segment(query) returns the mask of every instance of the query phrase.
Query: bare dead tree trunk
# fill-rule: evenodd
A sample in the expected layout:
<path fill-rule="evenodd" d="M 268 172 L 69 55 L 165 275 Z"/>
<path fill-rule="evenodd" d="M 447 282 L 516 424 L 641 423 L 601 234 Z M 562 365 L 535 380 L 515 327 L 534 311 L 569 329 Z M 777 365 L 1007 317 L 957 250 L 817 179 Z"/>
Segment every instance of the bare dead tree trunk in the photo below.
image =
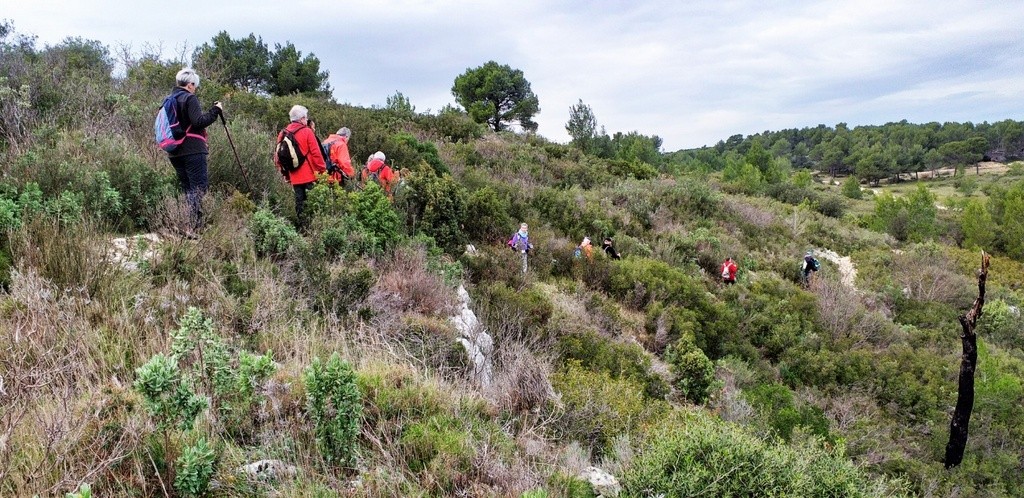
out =
<path fill-rule="evenodd" d="M 989 255 L 982 251 L 982 265 L 978 275 L 978 296 L 968 313 L 958 316 L 962 329 L 961 337 L 963 350 L 960 367 L 957 400 L 950 425 L 950 434 L 945 453 L 944 464 L 947 469 L 959 465 L 962 461 L 968 437 L 968 428 L 974 400 L 974 375 L 977 364 L 977 348 L 975 330 L 976 323 L 982 314 L 989 263 Z"/>

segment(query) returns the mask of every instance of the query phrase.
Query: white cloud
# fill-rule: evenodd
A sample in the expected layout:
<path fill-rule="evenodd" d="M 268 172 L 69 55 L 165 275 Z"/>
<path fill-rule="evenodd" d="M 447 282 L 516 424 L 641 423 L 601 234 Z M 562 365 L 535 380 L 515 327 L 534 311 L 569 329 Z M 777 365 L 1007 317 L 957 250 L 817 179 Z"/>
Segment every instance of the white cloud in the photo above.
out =
<path fill-rule="evenodd" d="M 362 105 L 380 105 L 397 90 L 403 92 L 419 110 L 437 110 L 454 100 L 449 91 L 456 76 L 491 59 L 524 71 L 541 103 L 540 134 L 564 142 L 569 107 L 583 98 L 609 133 L 634 130 L 663 137 L 666 150 L 712 144 L 733 134 L 834 123 L 877 124 L 895 120 L 998 120 L 1024 114 L 1024 37 L 1019 36 L 1024 14 L 1015 2 L 908 1 L 756 2 L 749 0 L 675 2 L 670 0 L 635 2 L 597 1 L 387 0 L 328 4 L 306 0 L 284 4 L 262 0 L 202 4 L 190 9 L 152 0 L 127 3 L 99 0 L 74 3 L 40 0 L 6 4 L 2 16 L 13 21 L 16 31 L 38 35 L 41 42 L 53 44 L 70 35 L 99 40 L 108 46 L 162 44 L 167 56 L 202 44 L 224 29 L 236 38 L 255 33 L 270 45 L 290 41 L 304 53 L 315 53 L 329 73 L 339 101 Z"/>

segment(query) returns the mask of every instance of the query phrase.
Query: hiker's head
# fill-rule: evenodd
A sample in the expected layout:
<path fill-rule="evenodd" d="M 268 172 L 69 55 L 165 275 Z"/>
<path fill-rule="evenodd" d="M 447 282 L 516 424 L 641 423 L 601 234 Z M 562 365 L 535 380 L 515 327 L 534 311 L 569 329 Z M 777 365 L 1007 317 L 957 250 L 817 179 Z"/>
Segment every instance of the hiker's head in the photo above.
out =
<path fill-rule="evenodd" d="M 603 242 L 606 245 L 612 245 L 612 239 L 606 237 Z"/>
<path fill-rule="evenodd" d="M 581 244 L 583 246 L 589 245 L 591 242 L 589 238 L 590 237 L 585 236 L 582 241 Z"/>
<path fill-rule="evenodd" d="M 370 157 L 373 159 L 377 159 L 381 161 L 386 161 L 386 157 L 384 153 L 381 151 L 377 151 Z"/>
<path fill-rule="evenodd" d="M 289 112 L 289 117 L 292 122 L 296 122 L 306 118 L 308 118 L 308 109 L 301 105 L 294 105 Z"/>
<path fill-rule="evenodd" d="M 345 127 L 341 127 L 337 132 L 338 136 L 343 136 L 347 138 L 351 137 L 351 132 L 349 128 Z"/>
<path fill-rule="evenodd" d="M 193 85 L 190 91 L 194 91 L 200 85 L 200 79 L 197 73 L 192 68 L 186 67 L 179 71 L 176 76 L 176 85 L 185 88 L 189 85 Z"/>
<path fill-rule="evenodd" d="M 521 223 L 520 227 L 520 231 L 523 232 L 527 232 L 528 230 L 528 224 L 526 223 Z"/>

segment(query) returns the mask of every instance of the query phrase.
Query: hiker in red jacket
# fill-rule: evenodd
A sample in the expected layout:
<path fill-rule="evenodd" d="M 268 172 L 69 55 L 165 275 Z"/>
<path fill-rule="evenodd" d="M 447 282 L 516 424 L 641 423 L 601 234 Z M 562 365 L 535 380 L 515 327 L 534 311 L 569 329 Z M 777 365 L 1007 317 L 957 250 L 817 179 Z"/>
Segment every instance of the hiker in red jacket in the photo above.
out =
<path fill-rule="evenodd" d="M 366 182 L 371 179 L 376 181 L 382 187 L 389 199 L 392 199 L 392 185 L 397 181 L 397 176 L 391 167 L 385 163 L 386 157 L 383 152 L 378 151 L 369 157 L 368 162 L 361 172 L 360 177 L 361 187 L 365 187 Z"/>
<path fill-rule="evenodd" d="M 296 170 L 289 172 L 283 171 L 277 156 L 275 154 L 275 163 L 286 177 L 293 187 L 295 198 L 296 215 L 300 226 L 305 224 L 303 213 L 308 190 L 313 187 L 318 173 L 325 173 L 326 165 L 313 128 L 309 128 L 308 109 L 300 105 L 294 105 L 289 112 L 290 124 L 278 134 L 277 139 L 278 144 L 283 139 L 286 131 L 293 134 L 300 152 L 305 158 Z"/>
<path fill-rule="evenodd" d="M 334 134 L 329 135 L 323 142 L 324 147 L 327 152 L 331 162 L 334 166 L 334 170 L 330 172 L 330 181 L 340 184 L 344 186 L 353 180 L 354 176 L 354 169 L 352 165 L 348 144 L 351 134 L 350 128 L 342 127 Z"/>
<path fill-rule="evenodd" d="M 722 263 L 721 275 L 723 283 L 727 285 L 731 285 L 736 283 L 737 266 L 732 257 L 727 257 L 723 264 Z"/>

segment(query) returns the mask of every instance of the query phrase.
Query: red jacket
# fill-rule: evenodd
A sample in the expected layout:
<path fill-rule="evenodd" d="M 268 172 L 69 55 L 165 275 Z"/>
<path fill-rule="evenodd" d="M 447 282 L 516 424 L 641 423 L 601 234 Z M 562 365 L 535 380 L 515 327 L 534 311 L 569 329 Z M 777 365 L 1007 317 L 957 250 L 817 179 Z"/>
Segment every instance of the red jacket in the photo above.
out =
<path fill-rule="evenodd" d="M 348 137 L 335 134 L 331 134 L 323 141 L 324 145 L 328 147 L 330 159 L 337 168 L 341 170 L 341 174 L 346 178 L 354 178 L 354 172 L 348 147 Z M 337 182 L 341 181 L 340 175 L 336 173 L 331 175 L 333 181 Z"/>
<path fill-rule="evenodd" d="M 736 278 L 737 266 L 734 261 L 725 261 L 722 266 L 721 275 L 724 280 L 735 281 Z"/>
<path fill-rule="evenodd" d="M 326 164 L 319 148 L 313 130 L 298 122 L 292 122 L 284 129 L 294 134 L 298 146 L 301 152 L 306 158 L 300 167 L 295 171 L 288 173 L 288 179 L 292 185 L 300 185 L 315 182 L 317 173 L 322 173 L 326 171 Z M 277 142 L 280 142 L 284 135 L 283 131 L 277 136 Z M 281 167 L 275 154 L 274 161 L 280 171 Z"/>
<path fill-rule="evenodd" d="M 381 184 L 385 191 L 390 193 L 391 185 L 395 178 L 393 170 L 383 161 L 379 159 L 373 159 L 367 164 L 366 168 L 369 173 L 377 173 Z M 365 183 L 368 175 L 361 179 Z"/>

